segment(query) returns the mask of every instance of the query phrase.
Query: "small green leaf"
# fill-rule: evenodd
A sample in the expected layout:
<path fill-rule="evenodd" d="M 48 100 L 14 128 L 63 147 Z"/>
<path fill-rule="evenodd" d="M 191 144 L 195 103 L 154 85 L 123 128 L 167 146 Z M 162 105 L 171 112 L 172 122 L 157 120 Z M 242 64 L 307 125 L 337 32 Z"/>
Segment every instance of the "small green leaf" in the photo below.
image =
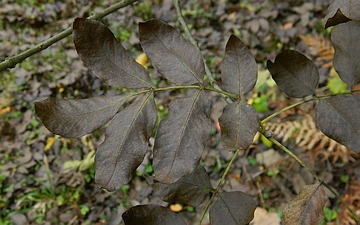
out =
<path fill-rule="evenodd" d="M 81 161 L 79 160 L 68 160 L 70 161 L 66 161 L 63 165 L 64 171 L 67 172 L 73 171 L 77 169 L 81 164 Z"/>
<path fill-rule="evenodd" d="M 60 206 L 64 204 L 65 200 L 63 196 L 61 195 L 59 196 L 57 196 L 56 199 L 57 205 Z"/>
<path fill-rule="evenodd" d="M 256 161 L 255 157 L 251 156 L 248 156 L 247 158 L 249 162 L 249 164 L 253 166 L 256 165 Z"/>
<path fill-rule="evenodd" d="M 347 91 L 347 89 L 348 85 L 344 82 L 341 80 L 339 76 L 336 76 L 329 78 L 327 85 L 330 91 L 335 94 L 340 93 Z"/>
<path fill-rule="evenodd" d="M 265 199 L 269 199 L 269 193 L 265 192 L 263 194 L 263 198 Z"/>
<path fill-rule="evenodd" d="M 349 179 L 349 175 L 341 175 L 340 180 L 342 181 L 340 182 L 347 183 L 348 182 L 350 178 Z"/>
<path fill-rule="evenodd" d="M 330 222 L 335 220 L 337 217 L 338 216 L 337 212 L 327 207 L 324 207 L 324 216 L 326 220 L 326 221 Z"/>
<path fill-rule="evenodd" d="M 265 112 L 269 111 L 268 104 L 268 95 L 264 94 L 259 97 L 256 97 L 254 100 L 253 104 L 252 105 L 255 109 L 256 111 L 260 113 L 261 112 Z"/>
<path fill-rule="evenodd" d="M 152 174 L 153 172 L 153 168 L 151 164 L 149 164 L 145 166 L 145 170 L 146 174 Z"/>
<path fill-rule="evenodd" d="M 80 211 L 81 215 L 86 215 L 90 210 L 88 206 L 84 205 L 80 205 Z"/>
<path fill-rule="evenodd" d="M 270 141 L 263 135 L 261 135 L 260 138 L 261 142 L 268 148 L 272 148 L 273 144 L 274 143 Z"/>
<path fill-rule="evenodd" d="M 127 184 L 125 185 L 123 185 L 120 189 L 121 193 L 124 195 L 126 195 L 128 191 L 130 188 L 131 187 Z"/>

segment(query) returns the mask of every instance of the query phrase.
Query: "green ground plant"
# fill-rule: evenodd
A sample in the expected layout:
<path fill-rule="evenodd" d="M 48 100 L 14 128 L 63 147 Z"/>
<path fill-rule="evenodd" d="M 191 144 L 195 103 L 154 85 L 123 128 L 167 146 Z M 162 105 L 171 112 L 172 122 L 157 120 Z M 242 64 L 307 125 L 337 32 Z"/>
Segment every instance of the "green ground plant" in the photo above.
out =
<path fill-rule="evenodd" d="M 95 160 L 96 171 L 95 180 L 100 187 L 109 191 L 115 191 L 128 184 L 136 173 L 136 169 L 142 162 L 147 149 L 149 139 L 155 133 L 152 168 L 155 176 L 148 176 L 148 182 L 159 197 L 166 202 L 178 202 L 195 207 L 206 201 L 206 206 L 198 222 L 200 224 L 209 210 L 210 224 L 249 224 L 252 219 L 256 204 L 252 197 L 240 191 L 228 192 L 220 191 L 231 166 L 240 152 L 246 150 L 252 143 L 255 135 L 258 131 L 269 141 L 292 157 L 314 176 L 318 183 L 304 186 L 297 197 L 290 202 L 283 212 L 284 224 L 319 224 L 323 218 L 326 199 L 324 187 L 333 193 L 347 208 L 355 221 L 360 221 L 353 212 L 332 188 L 324 182 L 300 159 L 272 136 L 272 132 L 264 128 L 264 124 L 282 112 L 311 101 L 316 101 L 315 118 L 318 127 L 326 135 L 356 152 L 360 152 L 360 121 L 359 116 L 360 98 L 353 86 L 360 84 L 359 57 L 360 48 L 357 41 L 360 32 L 359 15 L 349 13 L 350 3 L 335 0 L 329 8 L 325 27 L 336 26 L 332 31 L 332 42 L 335 48 L 334 67 L 340 77 L 349 87 L 346 92 L 319 95 L 316 91 L 319 83 L 319 76 L 315 64 L 302 54 L 293 50 L 285 50 L 277 56 L 274 62 L 268 60 L 267 67 L 279 88 L 290 98 L 303 99 L 261 120 L 253 106 L 248 104 L 245 96 L 254 88 L 257 80 L 257 66 L 255 60 L 243 42 L 234 35 L 230 36 L 226 46 L 220 83 L 215 82 L 204 60 L 182 17 L 178 5 L 178 1 L 174 1 L 178 12 L 179 20 L 187 34 L 190 42 L 185 39 L 180 32 L 160 20 L 152 19 L 139 24 L 140 43 L 156 71 L 173 84 L 166 87 L 158 87 L 154 85 L 147 70 L 133 59 L 104 24 L 91 19 L 77 18 L 73 24 L 73 37 L 75 46 L 81 60 L 100 78 L 110 86 L 121 89 L 125 88 L 130 91 L 118 96 L 103 96 L 86 99 L 61 99 L 51 98 L 35 103 L 35 112 L 47 128 L 54 133 L 68 138 L 77 138 L 95 131 L 110 121 L 105 134 L 106 138 L 96 151 Z M 228 103 L 219 119 L 222 145 L 233 154 L 224 171 L 220 181 L 215 188 L 211 185 L 209 176 L 200 161 L 202 152 L 207 142 L 211 128 L 210 110 L 211 106 L 206 96 L 207 92 L 215 92 L 222 96 Z M 169 209 L 158 205 L 148 204 L 129 208 L 123 215 L 125 224 L 187 224 L 180 216 Z M 170 90 L 185 90 L 186 95 L 178 96 L 171 101 L 166 117 L 160 121 L 159 126 L 154 130 L 157 119 L 157 109 L 153 98 L 156 93 Z M 332 220 L 333 212 L 326 211 L 326 220 Z M 205 73 L 210 82 L 205 82 Z M 83 213 L 88 213 L 85 206 Z"/>

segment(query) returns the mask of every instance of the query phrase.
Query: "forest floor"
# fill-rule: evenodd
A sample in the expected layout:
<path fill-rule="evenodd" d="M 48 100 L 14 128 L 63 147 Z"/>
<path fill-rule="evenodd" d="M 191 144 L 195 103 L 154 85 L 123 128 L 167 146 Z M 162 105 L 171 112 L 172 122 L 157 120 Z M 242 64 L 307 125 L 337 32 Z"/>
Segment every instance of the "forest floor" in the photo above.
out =
<path fill-rule="evenodd" d="M 14 68 L 0 72 L 0 224 L 122 224 L 121 214 L 128 208 L 137 204 L 158 203 L 177 211 L 191 224 L 196 224 L 204 206 L 194 208 L 184 205 L 168 205 L 155 196 L 151 188 L 144 177 L 153 175 L 151 163 L 152 155 L 150 150 L 133 180 L 115 192 L 107 192 L 98 188 L 94 180 L 95 168 L 93 162 L 94 153 L 104 139 L 104 128 L 78 139 L 68 139 L 53 134 L 46 129 L 34 113 L 34 102 L 50 97 L 65 98 L 87 98 L 107 94 L 115 94 L 121 92 L 105 84 L 87 69 L 77 55 L 71 35 L 39 53 L 26 59 Z M 314 60 L 319 70 L 321 91 L 343 88 L 343 83 L 336 76 L 331 64 L 333 50 L 329 42 L 331 29 L 324 30 L 323 19 L 331 0 L 317 0 L 309 2 L 302 0 L 283 1 L 279 0 L 262 1 L 258 0 L 234 1 L 190 0 L 181 2 L 184 17 L 200 47 L 214 78 L 219 81 L 226 42 L 233 33 L 247 45 L 259 66 L 258 82 L 248 99 L 262 118 L 299 100 L 286 97 L 277 87 L 266 68 L 266 60 L 272 60 L 284 49 L 294 49 Z M 296 196 L 303 185 L 316 183 L 316 179 L 290 157 L 260 135 L 249 148 L 241 153 L 231 168 L 223 187 L 224 191 L 242 191 L 252 196 L 258 205 L 252 225 L 281 225 L 282 212 L 288 202 Z M 360 218 L 360 156 L 333 142 L 318 131 L 313 120 L 314 103 L 309 103 L 282 113 L 267 125 L 276 138 L 302 159 L 321 179 L 335 189 Z M 85 17 L 100 11 L 119 1 L 111 0 L 96 1 L 92 0 L 31 1 L 3 0 L 0 4 L 0 60 L 12 56 L 30 48 L 69 27 L 76 17 Z M 171 0 L 139 1 L 107 16 L 102 20 L 135 58 L 142 54 L 138 36 L 138 23 L 153 18 L 161 19 L 183 32 Z M 202 164 L 210 175 L 212 185 L 216 186 L 233 153 L 225 150 L 220 143 L 220 131 L 215 125 L 226 103 L 218 95 L 209 94 L 212 110 L 213 127 L 209 143 L 203 153 Z M 321 224 L 356 224 L 334 195 L 327 191 L 328 200 L 324 210 L 325 216 Z M 179 93 L 169 92 L 157 95 L 158 118 L 166 117 L 168 103 Z M 154 72 L 154 83 L 167 82 Z M 202 224 L 209 224 L 206 217 Z"/>

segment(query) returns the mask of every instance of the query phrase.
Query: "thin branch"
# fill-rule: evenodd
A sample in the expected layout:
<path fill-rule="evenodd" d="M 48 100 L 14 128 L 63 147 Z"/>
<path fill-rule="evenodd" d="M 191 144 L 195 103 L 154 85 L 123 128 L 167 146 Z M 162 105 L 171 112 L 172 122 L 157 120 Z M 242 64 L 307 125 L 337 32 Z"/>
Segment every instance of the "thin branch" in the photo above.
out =
<path fill-rule="evenodd" d="M 174 0 L 174 3 L 177 14 L 178 19 L 184 30 L 188 38 L 193 45 L 196 46 L 199 51 L 200 51 L 200 47 L 199 49 L 198 43 L 192 35 L 185 21 L 181 11 L 180 6 L 179 0 Z M 211 72 L 206 63 L 206 61 L 204 57 L 203 58 L 205 69 L 206 75 L 207 75 L 209 79 L 212 84 L 216 84 L 215 80 L 214 79 L 211 74 Z"/>
<path fill-rule="evenodd" d="M 220 94 L 224 97 L 225 95 L 225 98 L 229 100 L 227 103 L 230 103 L 228 104 L 232 103 L 231 99 L 230 98 L 236 99 L 238 100 L 240 99 L 239 96 L 233 94 L 228 92 L 224 91 L 221 89 L 220 88 L 218 89 L 214 87 L 215 88 L 209 87 L 204 87 L 204 91 L 205 90 L 216 92 Z"/>
<path fill-rule="evenodd" d="M 224 183 L 227 175 L 233 163 L 237 157 L 239 153 L 241 150 L 239 149 L 238 148 L 232 157 L 223 174 L 220 181 L 219 181 L 218 185 L 213 194 L 207 203 L 207 204 L 202 214 L 198 223 L 198 225 L 201 225 L 202 221 L 204 218 L 216 195 L 219 193 L 220 189 Z"/>
<path fill-rule="evenodd" d="M 317 176 L 315 172 L 310 169 L 305 163 L 292 152 L 274 138 L 272 137 L 266 137 L 264 132 L 262 131 L 264 130 L 259 129 L 259 132 L 263 134 L 267 139 L 276 145 L 284 151 L 294 159 L 304 168 L 319 182 L 327 188 L 347 209 L 353 218 L 354 219 L 358 222 L 359 224 L 360 220 L 352 210 L 340 196 L 336 193 L 332 187 L 327 184 Z"/>
<path fill-rule="evenodd" d="M 179 0 L 174 0 L 174 4 L 177 14 L 178 19 L 184 30 L 190 42 L 200 51 L 200 49 L 197 42 L 192 35 L 185 21 L 181 11 L 180 6 Z M 216 89 L 221 91 L 221 89 L 217 84 L 217 83 L 213 77 L 204 57 L 202 57 L 203 59 L 205 70 L 206 75 L 208 78 L 212 87 L 213 87 Z M 232 103 L 232 100 L 227 97 L 222 95 L 226 101 L 228 103 Z"/>
<path fill-rule="evenodd" d="M 286 111 L 302 104 L 308 102 L 316 100 L 320 100 L 326 98 L 332 97 L 340 95 L 350 95 L 354 93 L 358 92 L 358 90 L 354 91 L 339 93 L 333 93 L 320 96 L 314 96 L 313 98 L 304 100 L 301 101 L 288 106 L 272 114 L 261 121 L 261 124 L 263 124 L 269 121 L 273 118 Z"/>
<path fill-rule="evenodd" d="M 68 36 L 72 33 L 72 26 L 70 26 L 70 27 L 54 36 L 40 43 L 34 47 L 14 56 L 6 58 L 3 62 L 0 63 L 0 71 L 2 71 L 8 68 L 13 68 L 17 65 L 16 64 L 33 55 L 47 48 L 53 44 L 59 41 Z M 138 0 L 122 0 L 116 4 L 107 8 L 103 11 L 101 12 L 88 17 L 88 19 L 100 20 L 104 17 L 113 12 L 117 10 L 133 3 Z"/>

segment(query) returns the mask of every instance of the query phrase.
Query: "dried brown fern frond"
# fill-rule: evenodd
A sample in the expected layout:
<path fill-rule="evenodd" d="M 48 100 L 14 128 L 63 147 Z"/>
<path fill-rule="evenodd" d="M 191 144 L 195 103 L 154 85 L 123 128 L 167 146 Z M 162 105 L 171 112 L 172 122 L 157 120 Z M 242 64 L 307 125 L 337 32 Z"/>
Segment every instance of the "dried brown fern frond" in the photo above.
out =
<path fill-rule="evenodd" d="M 311 151 L 311 155 L 314 157 L 321 156 L 322 160 L 330 159 L 333 163 L 340 159 L 345 163 L 349 161 L 353 152 L 348 149 L 344 146 L 338 143 L 325 135 L 317 129 L 314 119 L 311 115 L 304 115 L 304 119 L 293 121 L 288 121 L 277 123 L 272 123 L 270 122 L 265 124 L 265 129 L 272 131 L 274 136 L 280 139 L 284 143 L 290 140 L 294 141 L 296 145 L 307 151 Z"/>
<path fill-rule="evenodd" d="M 344 196 L 344 200 L 354 212 L 359 212 L 360 208 L 360 182 L 358 181 L 351 181 Z M 348 211 L 345 206 L 342 203 L 340 206 L 341 211 L 339 213 L 339 217 L 342 225 L 355 225 L 357 224 L 355 220 L 349 215 Z"/>
<path fill-rule="evenodd" d="M 334 49 L 329 40 L 330 39 L 328 39 L 321 35 L 309 36 L 299 35 L 300 39 L 304 42 L 309 49 L 312 56 L 315 56 L 317 61 L 326 61 L 320 66 L 324 68 L 328 68 L 332 67 L 332 62 L 334 55 Z"/>

